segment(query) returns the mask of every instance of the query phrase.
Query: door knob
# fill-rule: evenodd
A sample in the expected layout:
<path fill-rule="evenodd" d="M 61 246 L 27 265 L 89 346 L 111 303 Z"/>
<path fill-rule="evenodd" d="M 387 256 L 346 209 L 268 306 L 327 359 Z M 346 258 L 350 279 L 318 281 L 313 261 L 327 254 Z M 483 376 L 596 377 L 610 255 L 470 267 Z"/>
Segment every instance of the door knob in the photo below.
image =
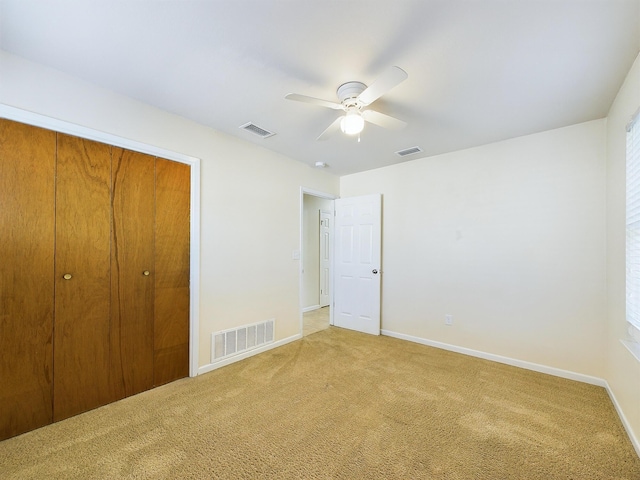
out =
<path fill-rule="evenodd" d="M 377 274 L 378 272 L 378 270 L 377 269 L 373 269 L 372 272 L 373 274 Z"/>
<path fill-rule="evenodd" d="M 63 279 L 68 280 L 70 280 L 72 277 L 73 276 L 69 273 L 67 273 L 63 275 Z"/>
<path fill-rule="evenodd" d="M 143 275 L 145 276 L 149 276 L 150 274 L 150 272 L 148 270 L 144 270 L 146 271 L 143 271 Z"/>

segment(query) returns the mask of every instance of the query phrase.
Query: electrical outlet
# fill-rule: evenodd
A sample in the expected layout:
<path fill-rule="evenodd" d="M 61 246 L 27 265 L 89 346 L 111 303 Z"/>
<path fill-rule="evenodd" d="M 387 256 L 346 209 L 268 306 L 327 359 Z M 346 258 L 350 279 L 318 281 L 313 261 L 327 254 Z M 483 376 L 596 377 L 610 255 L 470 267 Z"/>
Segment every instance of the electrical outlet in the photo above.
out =
<path fill-rule="evenodd" d="M 452 315 L 448 314 L 446 315 L 445 316 L 445 325 L 451 326 L 453 324 L 453 320 Z"/>

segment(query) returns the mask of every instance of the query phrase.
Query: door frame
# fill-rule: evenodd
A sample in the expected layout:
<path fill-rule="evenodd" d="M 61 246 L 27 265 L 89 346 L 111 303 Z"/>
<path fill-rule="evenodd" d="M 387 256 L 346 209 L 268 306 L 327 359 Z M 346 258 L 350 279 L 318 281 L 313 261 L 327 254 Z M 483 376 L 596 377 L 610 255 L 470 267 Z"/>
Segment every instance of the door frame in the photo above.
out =
<path fill-rule="evenodd" d="M 304 244 L 304 195 L 308 195 L 330 200 L 335 200 L 340 196 L 304 187 L 300 187 L 300 195 L 299 248 L 299 267 L 298 271 L 299 281 L 299 335 L 303 335 L 304 320 L 303 313 L 303 272 Z M 329 300 L 330 314 L 330 325 L 333 325 L 333 264 L 334 260 L 333 249 L 333 221 L 330 227 L 331 243 L 331 257 L 330 261 L 331 267 Z M 332 203 L 331 211 L 335 213 L 335 208 Z"/>
<path fill-rule="evenodd" d="M 43 115 L 0 104 L 0 118 L 11 120 L 54 131 L 92 140 L 190 165 L 191 175 L 190 224 L 190 296 L 189 315 L 190 319 L 189 346 L 189 376 L 194 377 L 198 375 L 199 319 L 200 265 L 200 159 L 162 148 L 121 137 Z"/>

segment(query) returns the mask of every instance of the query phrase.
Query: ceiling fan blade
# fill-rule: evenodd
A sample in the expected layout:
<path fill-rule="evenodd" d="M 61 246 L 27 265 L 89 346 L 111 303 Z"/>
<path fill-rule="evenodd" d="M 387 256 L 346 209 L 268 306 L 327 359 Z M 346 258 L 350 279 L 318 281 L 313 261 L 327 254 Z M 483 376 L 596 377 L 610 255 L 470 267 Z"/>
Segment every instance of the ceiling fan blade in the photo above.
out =
<path fill-rule="evenodd" d="M 373 110 L 366 110 L 362 112 L 362 116 L 367 122 L 372 123 L 381 127 L 394 130 L 399 130 L 405 127 L 407 123 L 401 120 Z"/>
<path fill-rule="evenodd" d="M 303 95 L 291 93 L 285 96 L 286 99 L 291 100 L 302 102 L 334 109 L 343 109 L 343 106 L 341 104 L 320 99 Z"/>
<path fill-rule="evenodd" d="M 326 128 L 316 140 L 321 141 L 325 140 L 330 137 L 333 133 L 337 132 L 340 128 L 340 123 L 343 117 L 344 116 L 340 116 Z"/>
<path fill-rule="evenodd" d="M 379 77 L 366 89 L 360 94 L 358 98 L 365 106 L 372 103 L 383 95 L 408 78 L 408 74 L 403 70 L 397 66 L 393 66 L 388 69 Z"/>

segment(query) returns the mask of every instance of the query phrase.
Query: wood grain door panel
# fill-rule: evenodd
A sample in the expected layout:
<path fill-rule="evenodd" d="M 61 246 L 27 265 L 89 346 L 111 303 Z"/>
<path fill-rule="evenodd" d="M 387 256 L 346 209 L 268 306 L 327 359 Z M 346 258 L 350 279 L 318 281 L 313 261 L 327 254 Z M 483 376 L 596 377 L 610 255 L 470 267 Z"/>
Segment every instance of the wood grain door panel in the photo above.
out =
<path fill-rule="evenodd" d="M 54 192 L 56 136 L 54 132 L 6 120 L 0 118 L 0 251 L 2 256 L 0 276 L 0 440 L 34 429 L 52 422 L 52 363 L 54 236 Z"/>
<path fill-rule="evenodd" d="M 154 301 L 154 231 L 155 189 L 155 157 L 114 147 L 112 151 L 113 219 L 112 234 L 111 279 L 112 296 L 111 313 L 112 374 L 117 397 L 122 398 L 153 388 L 154 353 L 153 349 Z"/>
<path fill-rule="evenodd" d="M 110 402 L 116 398 L 112 387 L 110 353 L 110 296 L 111 186 L 111 146 L 62 134 L 58 134 L 56 201 L 55 315 L 54 350 L 54 421 L 60 420 Z M 70 279 L 63 279 L 66 274 L 72 275 Z"/>
<path fill-rule="evenodd" d="M 0 276 L 0 440 L 65 418 L 189 375 L 190 186 L 191 166 L 59 133 L 0 119 L 0 245 L 3 261 Z"/>
<path fill-rule="evenodd" d="M 156 162 L 156 192 L 155 295 L 154 356 L 154 385 L 160 385 L 187 376 L 189 372 L 189 332 L 190 218 L 190 166 L 158 158 Z"/>

